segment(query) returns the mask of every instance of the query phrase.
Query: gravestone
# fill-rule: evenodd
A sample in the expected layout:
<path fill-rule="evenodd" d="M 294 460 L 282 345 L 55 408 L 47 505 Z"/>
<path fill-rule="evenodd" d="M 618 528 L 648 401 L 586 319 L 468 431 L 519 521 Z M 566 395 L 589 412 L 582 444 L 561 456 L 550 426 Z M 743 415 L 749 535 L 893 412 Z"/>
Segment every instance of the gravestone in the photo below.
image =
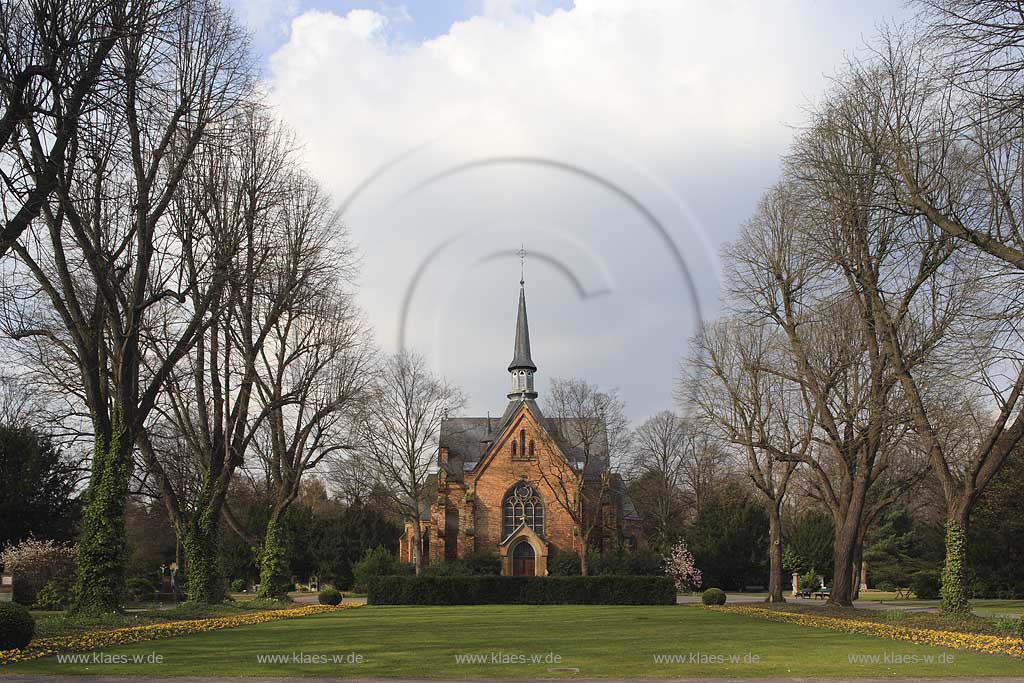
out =
<path fill-rule="evenodd" d="M 13 576 L 9 574 L 3 574 L 0 578 L 0 602 L 13 602 Z"/>

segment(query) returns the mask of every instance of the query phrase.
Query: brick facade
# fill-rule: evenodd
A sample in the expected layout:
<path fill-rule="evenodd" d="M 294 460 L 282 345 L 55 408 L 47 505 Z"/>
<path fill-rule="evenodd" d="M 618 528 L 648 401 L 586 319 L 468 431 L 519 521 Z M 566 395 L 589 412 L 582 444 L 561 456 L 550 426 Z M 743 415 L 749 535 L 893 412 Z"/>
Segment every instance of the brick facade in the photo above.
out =
<path fill-rule="evenodd" d="M 608 477 L 609 456 L 606 439 L 601 453 L 588 460 L 587 468 L 569 466 L 571 456 L 578 464 L 582 459 L 563 436 L 572 429 L 573 419 L 553 420 L 546 418 L 536 404 L 533 377 L 536 370 L 531 355 L 524 291 L 521 287 L 513 363 L 508 367 L 513 382 L 508 405 L 502 418 L 451 418 L 442 424 L 434 499 L 424 502 L 419 521 L 423 535 L 424 557 L 429 562 L 461 558 L 473 552 L 493 551 L 502 559 L 502 574 L 527 573 L 547 575 L 547 558 L 562 549 L 582 553 L 580 533 L 570 511 L 580 509 L 574 497 L 581 479 L 589 492 L 582 497 L 592 501 Z M 583 510 L 584 529 L 590 525 L 591 515 L 600 515 L 601 521 L 593 531 L 590 544 L 602 550 L 612 550 L 625 539 L 634 544 L 638 537 L 639 521 L 619 478 L 604 497 L 601 510 Z M 506 519 L 505 502 L 513 491 L 529 491 L 531 511 L 536 509 L 536 498 L 543 510 L 543 526 L 523 515 L 518 523 L 512 506 Z M 412 526 L 409 522 L 400 541 L 400 559 L 411 563 Z"/>

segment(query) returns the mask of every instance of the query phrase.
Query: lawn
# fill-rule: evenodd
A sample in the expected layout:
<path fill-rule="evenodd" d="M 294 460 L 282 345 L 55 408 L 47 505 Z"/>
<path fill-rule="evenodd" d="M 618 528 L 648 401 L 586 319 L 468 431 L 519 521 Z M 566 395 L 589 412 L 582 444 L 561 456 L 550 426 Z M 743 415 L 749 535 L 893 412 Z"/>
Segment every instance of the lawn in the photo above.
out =
<path fill-rule="evenodd" d="M 475 607 L 371 607 L 124 646 L 105 652 L 126 659 L 104 663 L 61 664 L 53 657 L 6 667 L 5 672 L 152 675 L 288 676 L 293 675 L 441 677 L 554 677 L 576 675 L 559 669 L 579 668 L 578 675 L 599 677 L 778 676 L 817 678 L 827 676 L 950 676 L 1021 675 L 1024 665 L 1020 659 L 937 648 L 773 622 L 691 606 L 633 607 L 593 606 L 483 606 Z M 850 658 L 879 658 L 879 663 L 851 663 Z M 286 658 L 288 662 L 268 662 L 267 657 Z M 679 657 L 670 664 L 658 658 Z M 146 662 L 160 656 L 161 663 Z M 906 661 L 916 655 L 917 664 Z"/>

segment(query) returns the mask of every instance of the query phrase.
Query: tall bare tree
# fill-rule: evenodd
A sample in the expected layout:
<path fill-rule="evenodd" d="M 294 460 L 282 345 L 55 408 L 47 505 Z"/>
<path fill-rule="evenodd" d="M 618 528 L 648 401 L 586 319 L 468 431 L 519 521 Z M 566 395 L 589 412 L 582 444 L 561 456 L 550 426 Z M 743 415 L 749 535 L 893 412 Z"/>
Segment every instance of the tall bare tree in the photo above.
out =
<path fill-rule="evenodd" d="M 933 80 L 919 49 L 888 33 L 875 60 L 854 65 L 826 111 L 819 114 L 819 129 L 828 131 L 829 140 L 841 140 L 846 160 L 819 151 L 799 156 L 802 172 L 817 179 L 816 193 L 852 185 L 869 174 L 879 186 L 871 195 L 847 196 L 849 210 L 872 220 L 846 222 L 844 229 L 825 237 L 841 248 L 838 259 L 858 293 L 859 309 L 879 333 L 881 347 L 899 383 L 915 432 L 945 495 L 947 510 L 946 562 L 943 573 L 943 611 L 956 614 L 969 612 L 967 539 L 970 513 L 980 494 L 1024 438 L 1024 347 L 1021 343 L 1019 290 L 1021 266 L 1009 252 L 1020 246 L 1020 140 L 1007 139 L 999 123 L 1004 114 L 959 119 L 954 127 L 943 122 L 961 106 L 943 82 L 936 99 Z M 973 416 L 978 425 L 972 449 L 947 449 L 942 435 L 946 400 L 953 393 L 992 408 L 984 415 Z M 945 211 L 974 226 L 966 237 L 952 229 Z M 970 142 L 958 130 L 966 123 Z M 953 377 L 956 391 L 947 391 Z"/>
<path fill-rule="evenodd" d="M 135 444 L 168 376 L 211 320 L 210 309 L 224 292 L 230 259 L 239 249 L 238 235 L 210 232 L 176 204 L 184 180 L 192 173 L 195 149 L 210 138 L 211 123 L 231 116 L 252 86 L 245 38 L 227 11 L 213 0 L 151 1 L 135 14 L 116 44 L 117 59 L 108 63 L 111 83 L 101 104 L 73 136 L 51 201 L 41 207 L 41 220 L 12 244 L 16 264 L 3 272 L 10 302 L 4 326 L 15 338 L 45 337 L 64 352 L 77 371 L 93 427 L 94 444 L 92 470 L 81 534 L 75 604 L 80 611 L 106 612 L 120 608 L 125 570 L 123 514 Z M 158 335 L 170 335 L 161 359 L 147 354 L 147 344 Z"/>
<path fill-rule="evenodd" d="M 783 341 L 768 333 L 764 326 L 739 319 L 726 318 L 707 325 L 698 333 L 689 365 L 692 369 L 689 377 L 684 378 L 683 392 L 725 441 L 737 447 L 743 454 L 747 473 L 764 502 L 769 519 L 769 602 L 784 602 L 782 510 L 790 480 L 798 464 L 806 459 L 812 445 L 815 424 L 813 411 L 808 410 L 799 386 L 784 378 L 792 373 L 787 357 L 775 349 L 785 347 Z"/>
<path fill-rule="evenodd" d="M 650 540 L 665 547 L 674 540 L 687 506 L 684 489 L 685 470 L 694 434 L 686 420 L 670 411 L 662 411 L 649 418 L 634 431 L 631 443 L 631 461 L 629 465 L 629 474 L 634 486 L 640 487 L 643 498 L 650 504 L 645 504 L 643 511 L 647 528 L 654 531 Z"/>
<path fill-rule="evenodd" d="M 197 176 L 191 188 L 196 221 L 207 224 L 211 232 L 239 235 L 239 250 L 230 258 L 228 283 L 211 312 L 211 323 L 199 333 L 196 344 L 169 376 L 157 410 L 162 420 L 151 425 L 140 444 L 145 466 L 158 485 L 161 499 L 185 551 L 187 584 L 190 600 L 218 603 L 224 596 L 225 582 L 219 567 L 219 528 L 232 478 L 274 406 L 257 401 L 258 369 L 267 347 L 274 344 L 281 320 L 309 307 L 330 285 L 337 264 L 329 247 L 335 225 L 323 219 L 323 193 L 297 170 L 291 157 L 292 145 L 289 134 L 257 106 L 249 106 L 245 115 L 230 123 L 233 145 L 200 151 Z M 195 478 L 176 481 L 171 472 L 180 471 L 180 458 L 191 460 Z"/>
<path fill-rule="evenodd" d="M 465 399 L 459 389 L 431 372 L 423 357 L 405 349 L 385 359 L 375 374 L 369 397 L 362 403 L 357 420 L 357 445 L 367 481 L 390 493 L 393 508 L 412 527 L 411 554 L 417 574 L 423 569 L 421 513 L 429 503 L 428 479 L 436 463 L 441 422 L 445 417 L 462 409 Z"/>
<path fill-rule="evenodd" d="M 349 291 L 354 268 L 352 249 L 339 238 L 344 232 L 336 213 L 332 212 L 326 197 L 312 190 L 304 195 L 305 206 L 296 207 L 296 213 L 304 217 L 303 224 L 316 225 L 318 232 L 335 235 L 330 280 L 322 282 L 303 305 L 287 307 L 274 326 L 268 342 L 261 351 L 257 379 L 260 403 L 267 418 L 255 446 L 270 475 L 272 504 L 260 556 L 260 593 L 267 597 L 283 597 L 291 585 L 283 516 L 301 492 L 304 474 L 341 451 L 357 448 L 355 436 L 358 408 L 355 403 L 367 397 L 371 363 L 368 331 Z"/>
<path fill-rule="evenodd" d="M 580 544 L 581 573 L 586 576 L 588 571 L 587 554 L 596 529 L 603 528 L 605 506 L 611 504 L 611 458 L 626 453 L 630 438 L 623 403 L 616 390 L 607 391 L 582 379 L 553 378 L 544 411 L 559 446 L 567 458 L 563 461 L 552 459 L 540 465 L 541 479 L 553 494 L 557 505 L 564 510 L 573 522 L 575 534 Z"/>

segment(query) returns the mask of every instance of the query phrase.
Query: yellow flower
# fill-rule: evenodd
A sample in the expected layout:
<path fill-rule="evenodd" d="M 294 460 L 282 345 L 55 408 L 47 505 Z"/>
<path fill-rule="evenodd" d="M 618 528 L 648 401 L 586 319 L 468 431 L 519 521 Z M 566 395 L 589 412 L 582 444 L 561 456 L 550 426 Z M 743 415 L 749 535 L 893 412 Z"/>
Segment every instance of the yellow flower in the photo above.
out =
<path fill-rule="evenodd" d="M 706 608 L 742 614 L 771 621 L 796 624 L 855 634 L 860 634 L 950 648 L 970 650 L 992 654 L 1002 654 L 1024 658 L 1024 639 L 1010 637 L 916 628 L 833 617 L 746 606 L 706 607 Z"/>
<path fill-rule="evenodd" d="M 54 654 L 58 652 L 89 650 L 215 630 L 268 622 L 360 607 L 359 604 L 347 603 L 336 606 L 314 605 L 276 610 L 268 610 L 230 616 L 149 624 L 95 632 L 35 640 L 22 650 L 0 650 L 0 665 L 26 661 Z"/>

